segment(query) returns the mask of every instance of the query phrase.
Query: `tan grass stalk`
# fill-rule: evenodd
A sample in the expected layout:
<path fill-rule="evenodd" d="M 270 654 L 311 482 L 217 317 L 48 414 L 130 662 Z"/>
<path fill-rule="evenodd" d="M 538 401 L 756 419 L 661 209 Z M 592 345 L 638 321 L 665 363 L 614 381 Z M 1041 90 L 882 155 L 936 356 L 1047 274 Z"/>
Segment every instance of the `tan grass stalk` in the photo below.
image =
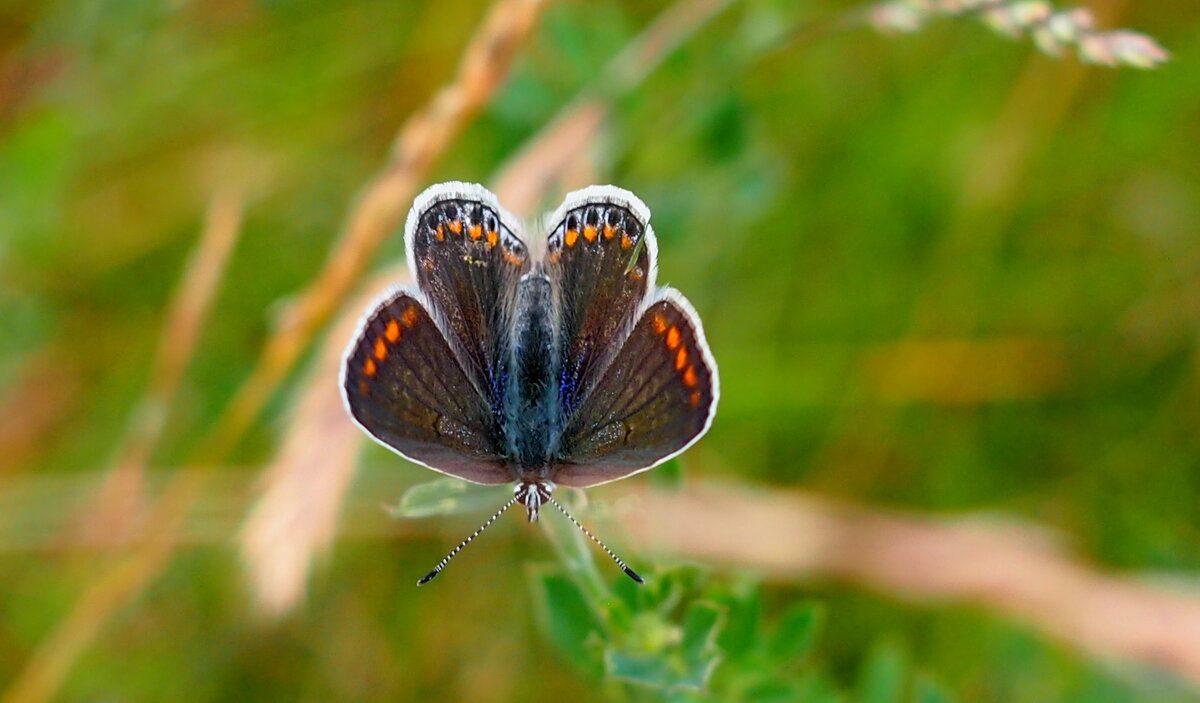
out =
<path fill-rule="evenodd" d="M 175 399 L 186 368 L 192 358 L 218 285 L 241 230 L 242 197 L 232 191 L 224 190 L 216 194 L 210 204 L 200 241 L 188 261 L 180 285 L 168 307 L 164 326 L 161 332 L 146 391 L 136 406 L 126 435 L 116 454 L 115 465 L 99 488 L 89 507 L 85 509 L 76 528 L 82 538 L 98 545 L 115 546 L 134 537 L 144 510 L 144 477 L 146 465 L 166 423 L 168 411 Z"/>
<path fill-rule="evenodd" d="M 314 557 L 326 550 L 332 542 L 345 495 L 351 481 L 362 434 L 344 412 L 337 381 L 345 345 L 354 332 L 360 311 L 386 286 L 407 279 L 407 273 L 398 268 L 379 276 L 366 287 L 369 292 L 347 306 L 351 314 L 344 315 L 331 331 L 301 393 L 280 450 L 263 475 L 261 492 L 239 536 L 240 548 L 256 606 L 269 617 L 280 617 L 300 602 Z"/>
<path fill-rule="evenodd" d="M 157 575 L 169 557 L 172 541 L 199 483 L 195 476 L 178 475 L 149 518 L 143 521 L 145 465 L 165 423 L 167 410 L 175 398 L 185 370 L 191 358 L 220 279 L 241 229 L 241 197 L 225 190 L 212 198 L 199 244 L 189 260 L 178 291 L 169 307 L 146 393 L 136 408 L 131 427 L 118 452 L 115 467 L 108 473 L 81 520 L 74 524 L 75 539 L 90 545 L 119 546 L 140 536 L 141 542 L 85 589 L 68 615 L 40 646 L 3 700 L 27 702 L 47 700 L 58 689 L 76 659 L 93 640 L 111 614 L 140 592 L 145 583 Z"/>
<path fill-rule="evenodd" d="M 704 561 L 757 570 L 788 580 L 831 579 L 848 582 L 909 601 L 938 604 L 963 603 L 979 606 L 1039 630 L 1097 657 L 1116 657 L 1175 673 L 1200 687 L 1200 596 L 1194 588 L 1169 587 L 1132 576 L 1101 572 L 1070 553 L 1041 530 L 1009 520 L 945 518 L 864 507 L 785 490 L 763 491 L 712 483 L 675 494 L 645 493 L 637 510 L 623 514 L 629 533 L 657 550 Z"/>
<path fill-rule="evenodd" d="M 39 703 L 53 698 L 78 658 L 97 637 L 113 614 L 134 599 L 168 562 L 177 532 L 201 488 L 201 475 L 193 472 L 179 472 L 146 521 L 140 542 L 88 584 L 83 593 L 77 598 L 70 611 L 38 646 L 33 655 L 5 693 L 0 703 Z"/>
<path fill-rule="evenodd" d="M 1179 586 L 1191 578 L 1186 574 L 1141 575 L 1104 570 L 1074 555 L 1047 529 L 995 515 L 952 515 L 890 510 L 838 500 L 798 490 L 707 483 L 694 484 L 681 493 L 667 494 L 646 491 L 616 505 L 631 540 L 642 545 L 640 565 L 671 555 L 731 568 L 760 570 L 771 579 L 808 583 L 830 579 L 851 583 L 892 597 L 929 606 L 965 604 L 986 608 L 1005 618 L 1047 633 L 1093 656 L 1143 663 L 1178 675 L 1200 691 L 1200 592 Z M 214 503 L 214 514 L 201 529 L 197 509 L 181 517 L 176 543 L 221 544 L 236 530 L 235 510 L 246 490 L 209 479 L 202 484 L 204 494 L 190 504 Z M 428 537 L 428 522 L 402 522 L 386 530 L 376 494 L 351 500 L 341 533 L 344 539 L 411 539 Z M 27 476 L 11 480 L 0 494 L 42 495 L 54 477 Z M 331 423 L 309 440 L 311 446 L 358 436 L 346 423 Z M 24 512 L 65 512 L 69 505 L 21 507 L 17 502 L 8 516 L 24 522 Z M 295 525 L 301 502 L 288 502 L 284 524 Z M 608 494 L 629 492 L 632 484 L 602 489 Z M 33 541 L 18 548 L 40 550 L 47 545 Z M 46 658 L 39 653 L 37 669 L 46 668 Z M 67 548 L 88 548 L 81 544 L 59 544 Z"/>
<path fill-rule="evenodd" d="M 477 32 L 467 40 L 456 78 L 436 94 L 424 108 L 411 115 L 397 137 L 389 164 L 365 189 L 320 273 L 281 317 L 277 330 L 266 342 L 257 363 L 201 449 L 201 458 L 223 458 L 243 435 L 314 336 L 343 303 L 385 237 L 394 231 L 434 162 L 444 153 L 465 124 L 479 112 L 503 81 L 546 3 L 542 0 L 496 0 Z"/>

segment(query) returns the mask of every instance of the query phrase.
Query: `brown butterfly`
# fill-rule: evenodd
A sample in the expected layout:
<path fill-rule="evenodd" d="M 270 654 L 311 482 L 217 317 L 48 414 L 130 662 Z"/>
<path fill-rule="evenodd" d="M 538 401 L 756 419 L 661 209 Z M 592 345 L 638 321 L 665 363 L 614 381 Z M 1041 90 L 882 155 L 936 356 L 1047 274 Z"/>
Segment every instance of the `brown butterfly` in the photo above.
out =
<path fill-rule="evenodd" d="M 676 289 L 655 286 L 657 245 L 647 206 L 632 193 L 613 186 L 594 186 L 571 193 L 551 216 L 536 250 L 524 243 L 519 223 L 499 205 L 496 196 L 480 185 L 452 182 L 433 186 L 416 198 L 405 227 L 406 251 L 416 285 L 390 288 L 369 308 L 345 355 L 340 382 L 346 406 L 354 421 L 376 441 L 408 459 L 445 474 L 482 484 L 514 483 L 514 497 L 418 582 L 419 586 L 436 577 L 451 559 L 511 506 L 522 503 L 534 522 L 543 503 L 552 504 L 602 547 L 632 579 L 643 580 L 572 517 L 552 495 L 556 485 L 586 487 L 619 479 L 655 467 L 693 445 L 711 426 L 719 394 L 717 369 L 695 310 Z"/>

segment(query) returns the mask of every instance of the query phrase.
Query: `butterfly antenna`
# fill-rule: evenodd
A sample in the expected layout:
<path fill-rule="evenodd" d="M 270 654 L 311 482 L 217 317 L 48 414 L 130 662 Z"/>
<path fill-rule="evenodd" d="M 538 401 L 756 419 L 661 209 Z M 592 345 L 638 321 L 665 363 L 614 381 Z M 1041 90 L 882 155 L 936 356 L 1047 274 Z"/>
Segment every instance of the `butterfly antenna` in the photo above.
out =
<path fill-rule="evenodd" d="M 547 499 L 584 534 L 600 547 L 631 579 L 640 584 L 645 584 L 644 579 L 633 570 L 619 557 L 577 520 L 556 500 L 552 496 Z"/>
<path fill-rule="evenodd" d="M 518 502 L 518 498 L 515 496 L 507 502 L 494 514 L 469 536 L 460 543 L 452 550 L 427 574 L 416 583 L 418 587 L 424 585 L 434 579 L 460 551 L 469 544 L 511 507 Z"/>

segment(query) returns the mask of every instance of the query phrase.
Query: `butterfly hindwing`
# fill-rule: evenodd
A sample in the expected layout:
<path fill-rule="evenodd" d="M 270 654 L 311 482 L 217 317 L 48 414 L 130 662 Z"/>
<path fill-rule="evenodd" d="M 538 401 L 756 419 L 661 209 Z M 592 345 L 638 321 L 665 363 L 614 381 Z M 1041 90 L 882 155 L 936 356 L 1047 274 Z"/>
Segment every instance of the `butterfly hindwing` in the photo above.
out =
<path fill-rule="evenodd" d="M 656 465 L 683 451 L 705 433 L 712 421 L 719 392 L 718 374 L 698 317 L 684 298 L 671 288 L 659 290 L 655 302 L 647 306 L 606 371 L 584 399 L 563 432 L 561 463 L 552 479 L 564 485 L 587 486 L 614 480 Z"/>
<path fill-rule="evenodd" d="M 369 311 L 345 355 L 342 374 L 342 392 L 348 410 L 355 421 L 377 441 L 412 460 L 442 472 L 479 483 L 503 483 L 513 479 L 501 457 L 500 435 L 490 408 L 466 374 L 418 293 L 401 288 L 388 293 Z"/>
<path fill-rule="evenodd" d="M 623 339 L 635 321 L 640 305 L 654 284 L 656 245 L 646 206 L 632 193 L 612 186 L 594 186 L 571 194 L 551 218 L 544 265 L 555 292 L 558 327 L 559 397 L 564 418 L 568 422 L 603 374 L 617 352 L 617 340 Z"/>
<path fill-rule="evenodd" d="M 495 419 L 502 417 L 510 339 L 518 281 L 531 266 L 528 250 L 515 231 L 516 226 L 491 192 L 476 184 L 453 182 L 433 186 L 416 199 L 406 225 L 406 243 L 410 269 L 447 335 L 450 346 L 458 356 L 467 375 L 485 396 Z"/>

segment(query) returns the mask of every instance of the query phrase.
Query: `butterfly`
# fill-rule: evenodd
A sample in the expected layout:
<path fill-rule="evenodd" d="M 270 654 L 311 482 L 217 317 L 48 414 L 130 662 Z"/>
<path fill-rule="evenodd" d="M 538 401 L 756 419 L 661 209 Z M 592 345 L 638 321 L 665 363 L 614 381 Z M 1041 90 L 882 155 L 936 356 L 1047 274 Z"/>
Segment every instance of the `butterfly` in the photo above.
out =
<path fill-rule="evenodd" d="M 480 484 L 514 483 L 513 498 L 417 583 L 421 585 L 436 577 L 461 549 L 515 504 L 523 504 L 532 523 L 543 504 L 552 504 L 594 541 L 635 581 L 643 580 L 552 497 L 556 486 L 586 487 L 613 481 L 654 467 L 684 451 L 706 433 L 713 420 L 719 395 L 718 371 L 696 311 L 676 289 L 656 286 L 657 244 L 646 205 L 631 192 L 612 186 L 593 186 L 571 193 L 529 236 L 491 192 L 476 183 L 448 182 L 430 187 L 415 199 L 404 229 L 407 259 L 415 286 L 399 285 L 384 292 L 367 310 L 344 355 L 340 383 L 348 415 L 372 439 L 409 460 L 445 474 Z"/>

